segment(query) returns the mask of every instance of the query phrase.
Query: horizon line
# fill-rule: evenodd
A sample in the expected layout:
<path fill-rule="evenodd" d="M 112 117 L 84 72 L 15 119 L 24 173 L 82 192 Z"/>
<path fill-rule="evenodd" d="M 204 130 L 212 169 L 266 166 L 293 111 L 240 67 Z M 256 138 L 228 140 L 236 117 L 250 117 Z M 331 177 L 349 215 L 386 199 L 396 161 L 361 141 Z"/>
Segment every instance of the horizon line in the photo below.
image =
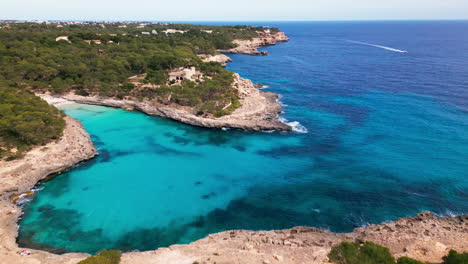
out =
<path fill-rule="evenodd" d="M 0 22 L 9 21 L 21 21 L 40 22 L 44 21 L 57 22 L 163 22 L 161 23 L 168 22 L 176 23 L 179 22 L 378 22 L 395 21 L 393 22 L 402 21 L 400 22 L 409 21 L 468 21 L 468 18 L 455 18 L 453 19 L 341 19 L 319 20 L 300 19 L 282 20 L 132 20 L 104 19 L 0 19 Z"/>

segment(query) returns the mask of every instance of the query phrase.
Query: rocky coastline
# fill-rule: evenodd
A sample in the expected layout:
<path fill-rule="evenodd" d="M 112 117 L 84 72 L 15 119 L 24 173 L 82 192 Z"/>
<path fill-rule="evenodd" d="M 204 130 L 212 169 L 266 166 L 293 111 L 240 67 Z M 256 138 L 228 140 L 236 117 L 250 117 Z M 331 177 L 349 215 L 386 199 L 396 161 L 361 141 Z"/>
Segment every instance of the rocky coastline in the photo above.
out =
<path fill-rule="evenodd" d="M 449 250 L 453 249 L 459 252 L 466 252 L 468 248 L 468 216 L 438 218 L 428 212 L 422 212 L 415 217 L 401 218 L 394 222 L 384 223 L 356 229 L 351 233 L 334 233 L 327 230 L 308 227 L 295 227 L 290 229 L 267 231 L 249 231 L 243 230 L 227 231 L 211 235 L 188 245 L 176 245 L 152 251 L 134 253 L 132 252 L 123 254 L 122 264 L 165 263 L 203 263 L 207 264 L 222 263 L 256 264 L 260 263 L 307 264 L 329 264 L 327 255 L 333 247 L 344 241 L 354 242 L 369 241 L 388 247 L 393 255 L 397 257 L 405 256 L 432 263 L 440 263 Z"/>
<path fill-rule="evenodd" d="M 253 55 L 266 55 L 269 53 L 266 51 L 259 51 L 257 48 L 267 46 L 274 45 L 278 42 L 285 42 L 289 41 L 289 39 L 284 32 L 280 31 L 275 33 L 270 33 L 269 31 L 258 32 L 260 37 L 253 38 L 249 40 L 236 40 L 232 41 L 238 46 L 231 49 L 223 50 L 219 50 L 219 52 L 224 53 L 235 53 Z"/>
<path fill-rule="evenodd" d="M 234 74 L 234 81 L 233 88 L 238 90 L 241 104 L 241 107 L 237 109 L 231 114 L 217 118 L 198 116 L 189 109 L 175 105 L 167 105 L 159 103 L 157 100 L 145 100 L 139 101 L 135 99 L 120 99 L 98 96 L 82 96 L 74 94 L 57 95 L 43 94 L 37 94 L 47 101 L 52 102 L 61 99 L 84 104 L 99 105 L 140 111 L 149 115 L 162 117 L 188 124 L 201 127 L 212 128 L 232 128 L 248 130 L 265 131 L 275 130 L 280 131 L 287 131 L 292 130 L 290 126 L 279 121 L 278 118 L 282 111 L 281 105 L 278 101 L 278 95 L 267 92 L 263 92 L 256 88 L 253 83 L 249 80 L 241 78 L 238 74 Z"/>
<path fill-rule="evenodd" d="M 65 170 L 75 165 L 80 162 L 91 158 L 95 156 L 97 152 L 88 134 L 85 130 L 80 122 L 70 117 L 65 117 L 66 124 L 62 138 L 56 142 L 52 142 L 44 146 L 40 146 L 36 147 L 27 153 L 21 159 L 10 161 L 0 161 L 0 263 L 70 263 L 75 263 L 86 255 L 81 253 L 75 254 L 69 254 L 62 256 L 55 255 L 47 252 L 31 250 L 41 261 L 24 259 L 16 253 L 19 249 L 15 239 L 18 235 L 17 230 L 17 221 L 21 214 L 21 209 L 13 202 L 20 198 L 25 196 L 34 195 L 31 191 L 36 184 L 51 174 Z M 65 257 L 69 262 L 62 262 Z"/>
<path fill-rule="evenodd" d="M 259 131 L 289 131 L 293 128 L 277 119 L 282 112 L 282 107 L 278 100 L 279 96 L 273 93 L 260 91 L 258 87 L 249 80 L 242 78 L 237 74 L 234 74 L 234 79 L 233 88 L 238 90 L 241 106 L 232 113 L 228 115 L 216 118 L 198 116 L 189 108 L 176 105 L 167 105 L 159 103 L 157 100 L 144 100 L 140 101 L 132 98 L 123 99 L 121 100 L 114 98 L 99 96 L 82 96 L 74 94 L 57 95 L 43 94 L 37 94 L 44 99 L 50 102 L 62 99 L 78 103 L 107 106 L 126 109 L 127 110 L 136 110 L 146 114 L 170 119 L 191 125 L 209 128 L 230 128 Z M 289 40 L 285 33 L 280 31 L 276 33 L 272 34 L 268 31 L 258 32 L 259 37 L 248 40 L 234 40 L 238 47 L 228 50 L 219 50 L 219 52 L 232 53 L 239 53 L 253 55 L 257 55 L 262 54 L 256 48 L 269 45 L 274 45 L 278 42 Z M 214 55 L 200 55 L 201 59 L 206 62 L 218 62 L 224 66 L 233 59 L 223 54 L 218 54 Z"/>

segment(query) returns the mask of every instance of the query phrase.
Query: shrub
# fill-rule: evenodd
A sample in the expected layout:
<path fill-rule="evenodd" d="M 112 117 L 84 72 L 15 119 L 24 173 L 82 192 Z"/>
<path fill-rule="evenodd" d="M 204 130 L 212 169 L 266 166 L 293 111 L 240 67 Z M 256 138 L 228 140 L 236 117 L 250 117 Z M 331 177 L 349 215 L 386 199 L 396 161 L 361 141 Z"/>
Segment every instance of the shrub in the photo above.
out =
<path fill-rule="evenodd" d="M 80 264 L 118 264 L 120 261 L 121 254 L 119 251 L 115 250 L 101 250 L 97 255 L 89 257 L 77 263 Z"/>
<path fill-rule="evenodd" d="M 337 264 L 395 264 L 395 260 L 388 249 L 384 247 L 371 242 L 365 242 L 362 246 L 357 243 L 343 242 L 338 246 L 333 248 L 329 255 L 329 259 L 333 262 Z"/>
<path fill-rule="evenodd" d="M 449 254 L 442 259 L 444 260 L 443 264 L 468 264 L 468 252 L 459 254 L 454 250 L 450 250 Z"/>
<path fill-rule="evenodd" d="M 397 264 L 424 264 L 423 262 L 419 261 L 406 257 L 402 257 L 398 259 Z"/>
<path fill-rule="evenodd" d="M 362 245 L 357 243 L 343 242 L 341 244 L 333 248 L 328 256 L 331 262 L 338 264 L 411 264 L 426 264 L 423 262 L 406 257 L 400 257 L 396 263 L 394 258 L 390 253 L 389 249 L 371 242 L 366 242 Z M 460 254 L 453 250 L 451 250 L 447 256 L 443 257 L 444 262 L 441 264 L 468 264 L 468 253 L 462 253 Z"/>

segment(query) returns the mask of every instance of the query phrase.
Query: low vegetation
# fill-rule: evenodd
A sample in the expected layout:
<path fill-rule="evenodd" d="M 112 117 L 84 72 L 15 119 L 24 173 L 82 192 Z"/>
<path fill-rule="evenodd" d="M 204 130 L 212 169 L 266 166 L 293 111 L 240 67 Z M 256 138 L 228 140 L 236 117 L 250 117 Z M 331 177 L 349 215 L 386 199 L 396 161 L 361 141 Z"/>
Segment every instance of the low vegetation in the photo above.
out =
<path fill-rule="evenodd" d="M 59 139 L 62 135 L 65 124 L 62 112 L 54 107 L 50 106 L 44 101 L 33 94 L 25 92 L 18 92 L 11 88 L 0 88 L 0 158 L 12 159 L 19 156 L 25 151 L 29 150 L 31 146 L 44 144 L 52 140 Z"/>
<path fill-rule="evenodd" d="M 332 263 L 341 264 L 427 264 L 407 257 L 402 257 L 397 260 L 392 256 L 388 248 L 382 246 L 371 242 L 366 242 L 362 244 L 347 242 L 343 242 L 332 249 L 328 256 Z M 468 253 L 464 253 L 460 254 L 453 250 L 451 250 L 448 255 L 443 258 L 444 262 L 441 264 L 468 264 Z"/>
<path fill-rule="evenodd" d="M 117 264 L 120 262 L 121 254 L 119 251 L 115 250 L 101 250 L 99 253 L 94 256 L 89 257 L 77 263 L 80 264 Z"/>

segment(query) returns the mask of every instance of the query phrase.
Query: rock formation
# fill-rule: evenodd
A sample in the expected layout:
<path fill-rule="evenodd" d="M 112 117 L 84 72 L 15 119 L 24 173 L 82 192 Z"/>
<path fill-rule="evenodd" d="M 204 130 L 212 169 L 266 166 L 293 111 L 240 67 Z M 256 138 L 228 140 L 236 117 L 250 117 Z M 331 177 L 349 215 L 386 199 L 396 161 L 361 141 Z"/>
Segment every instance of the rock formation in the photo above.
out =
<path fill-rule="evenodd" d="M 253 55 L 266 55 L 267 52 L 258 51 L 259 47 L 274 45 L 278 42 L 284 42 L 289 40 L 285 33 L 280 31 L 276 33 L 272 34 L 267 31 L 262 32 L 258 32 L 260 37 L 256 37 L 249 40 L 234 40 L 234 43 L 238 45 L 237 47 L 231 49 L 225 50 L 219 50 L 220 52 L 225 53 L 237 53 Z"/>
<path fill-rule="evenodd" d="M 79 103 L 108 106 L 129 109 L 134 109 L 150 115 L 167 118 L 191 125 L 212 128 L 235 128 L 249 130 L 278 130 L 283 131 L 291 130 L 290 126 L 279 121 L 278 117 L 282 110 L 280 103 L 277 101 L 278 97 L 275 93 L 263 92 L 256 88 L 253 83 L 249 80 L 241 78 L 238 74 L 234 74 L 234 78 L 233 89 L 238 89 L 241 106 L 232 113 L 218 118 L 198 116 L 189 108 L 180 106 L 175 104 L 167 105 L 159 103 L 157 100 L 147 100 L 139 101 L 131 99 L 125 99 L 121 100 L 113 98 L 98 96 L 81 96 L 73 94 L 62 95 L 57 97 L 39 94 L 43 98 L 50 101 L 52 97 L 56 102 L 58 98 Z"/>
<path fill-rule="evenodd" d="M 21 214 L 21 209 L 11 201 L 26 195 L 32 195 L 30 191 L 35 185 L 39 181 L 45 178 L 52 173 L 62 171 L 73 166 L 82 161 L 93 157 L 97 152 L 89 136 L 79 121 L 67 116 L 63 137 L 56 142 L 52 142 L 44 146 L 39 146 L 28 152 L 23 158 L 12 161 L 0 161 L 0 263 L 10 264 L 23 263 L 75 263 L 86 254 L 68 254 L 64 257 L 41 251 L 34 251 L 34 258 L 28 259 L 20 256 L 16 253 L 19 249 L 15 239 L 17 235 L 17 221 Z"/>

